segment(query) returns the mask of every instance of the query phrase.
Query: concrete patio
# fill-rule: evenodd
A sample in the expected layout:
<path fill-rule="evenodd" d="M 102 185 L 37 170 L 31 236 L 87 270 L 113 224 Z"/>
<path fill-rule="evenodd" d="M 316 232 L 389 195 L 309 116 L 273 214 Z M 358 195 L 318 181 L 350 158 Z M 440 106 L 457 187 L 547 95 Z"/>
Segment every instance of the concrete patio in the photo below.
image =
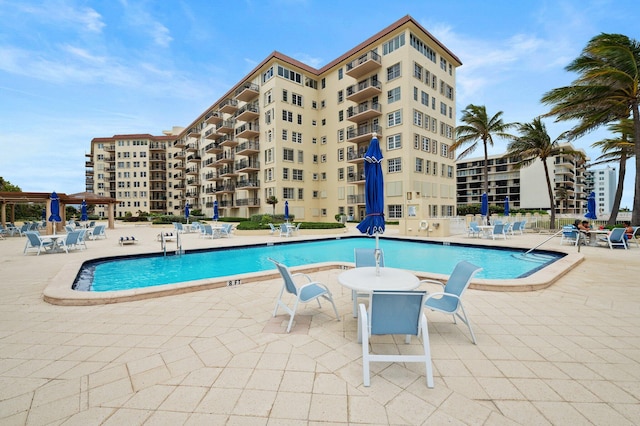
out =
<path fill-rule="evenodd" d="M 472 345 L 465 326 L 453 324 L 448 316 L 427 312 L 436 388 L 426 388 L 424 367 L 417 364 L 373 364 L 371 387 L 362 386 L 361 349 L 356 340 L 356 321 L 351 315 L 351 292 L 337 284 L 338 270 L 318 271 L 311 276 L 330 286 L 343 321 L 337 322 L 330 307 L 304 306 L 290 334 L 283 333 L 288 317 L 271 315 L 281 282 L 271 279 L 229 287 L 130 302 L 91 306 L 55 306 L 42 301 L 43 289 L 68 263 L 96 257 L 161 250 L 155 236 L 164 229 L 144 225 L 116 225 L 105 240 L 88 241 L 88 249 L 67 254 L 23 255 L 24 238 L 15 237 L 0 241 L 0 425 L 63 425 L 360 424 L 562 424 L 633 425 L 640 416 L 640 249 L 616 250 L 600 247 L 581 247 L 582 262 L 547 289 L 531 292 L 495 292 L 468 290 L 464 301 L 479 343 Z M 227 239 L 205 240 L 186 234 L 182 245 L 187 249 L 280 240 L 266 232 L 260 236 L 237 236 Z M 486 244 L 531 248 L 549 236 L 528 233 L 505 241 L 481 240 Z M 373 338 L 374 349 L 409 350 L 401 340 Z M 558 237 L 542 247 L 576 253 L 576 247 L 560 246 Z M 135 236 L 138 244 L 119 246 L 119 236 Z M 459 235 L 443 240 L 470 243 L 479 241 Z"/>

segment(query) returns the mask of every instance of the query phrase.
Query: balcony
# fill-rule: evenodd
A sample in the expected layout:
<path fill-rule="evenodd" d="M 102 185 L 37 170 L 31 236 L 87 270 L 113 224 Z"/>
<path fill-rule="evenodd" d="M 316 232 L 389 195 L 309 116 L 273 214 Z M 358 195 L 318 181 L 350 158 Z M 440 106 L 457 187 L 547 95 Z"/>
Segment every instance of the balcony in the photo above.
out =
<path fill-rule="evenodd" d="M 257 189 L 261 186 L 259 180 L 255 179 L 246 179 L 244 180 L 239 180 L 236 185 L 237 190 L 238 189 Z"/>
<path fill-rule="evenodd" d="M 210 154 L 217 154 L 222 152 L 223 151 L 223 147 L 218 144 L 220 143 L 216 142 L 214 142 L 205 146 L 205 153 Z"/>
<path fill-rule="evenodd" d="M 229 151 L 226 151 L 216 156 L 216 163 L 219 164 L 230 164 L 234 162 L 235 160 L 235 155 Z"/>
<path fill-rule="evenodd" d="M 235 192 L 235 185 L 232 183 L 226 183 L 228 184 L 221 185 L 216 187 L 216 192 L 219 193 L 231 193 Z"/>
<path fill-rule="evenodd" d="M 358 123 L 370 120 L 381 115 L 381 105 L 378 103 L 364 102 L 355 107 L 351 107 L 347 109 L 347 120 Z"/>
<path fill-rule="evenodd" d="M 234 168 L 233 164 L 229 165 L 226 165 L 220 169 L 219 170 L 219 175 L 224 178 L 229 178 L 236 177 L 239 175 L 238 171 Z"/>
<path fill-rule="evenodd" d="M 200 136 L 200 130 L 196 127 L 194 127 L 188 130 L 187 136 L 193 138 L 199 138 Z"/>
<path fill-rule="evenodd" d="M 365 204 L 365 195 L 363 194 L 356 194 L 352 195 L 348 195 L 347 198 L 347 203 L 350 204 Z"/>
<path fill-rule="evenodd" d="M 107 145 L 104 147 L 105 151 L 110 152 L 115 152 L 115 145 L 113 144 L 111 145 Z"/>
<path fill-rule="evenodd" d="M 219 133 L 225 134 L 229 134 L 233 132 L 235 124 L 235 120 L 225 120 L 220 123 L 220 125 L 215 130 Z"/>
<path fill-rule="evenodd" d="M 213 171 L 215 172 L 209 172 L 204 175 L 204 179 L 208 181 L 218 181 L 222 180 L 222 179 L 221 175 L 220 177 L 217 171 Z"/>
<path fill-rule="evenodd" d="M 217 125 L 221 122 L 223 121 L 223 117 L 221 113 L 217 112 L 211 112 L 205 116 L 205 122 L 208 124 Z"/>
<path fill-rule="evenodd" d="M 240 109 L 236 114 L 235 117 L 237 121 L 241 121 L 246 122 L 256 120 L 259 116 L 259 110 L 257 106 L 251 104 L 247 104 Z"/>
<path fill-rule="evenodd" d="M 197 167 L 190 167 L 186 169 L 186 174 L 189 175 L 198 175 L 199 173 L 199 168 Z"/>
<path fill-rule="evenodd" d="M 166 144 L 164 143 L 153 142 L 149 144 L 149 149 L 152 151 L 158 150 L 162 151 L 166 150 Z"/>
<path fill-rule="evenodd" d="M 346 66 L 346 74 L 351 77 L 358 79 L 380 68 L 381 68 L 381 58 L 378 54 L 373 51 L 370 51 L 350 62 Z"/>
<path fill-rule="evenodd" d="M 348 149 L 347 152 L 347 162 L 350 163 L 355 164 L 362 163 L 364 160 L 364 154 L 366 153 L 367 147 L 362 147 L 358 149 Z"/>
<path fill-rule="evenodd" d="M 376 79 L 372 78 L 363 81 L 351 86 L 347 87 L 346 92 L 346 99 L 358 103 L 364 100 L 380 94 L 382 93 L 381 83 Z"/>
<path fill-rule="evenodd" d="M 240 143 L 230 135 L 225 135 L 217 141 L 221 147 L 231 147 L 231 148 L 235 147 Z"/>
<path fill-rule="evenodd" d="M 347 129 L 347 142 L 357 143 L 364 142 L 369 142 L 373 136 L 376 132 L 379 138 L 383 129 L 380 126 L 375 124 L 364 124 L 357 127 L 351 127 Z"/>
<path fill-rule="evenodd" d="M 188 156 L 187 157 L 187 162 L 190 163 L 199 163 L 201 160 L 201 158 L 199 154 L 192 154 Z"/>
<path fill-rule="evenodd" d="M 185 148 L 187 152 L 197 152 L 198 148 L 198 147 L 197 143 L 188 143 Z"/>
<path fill-rule="evenodd" d="M 242 155 L 246 156 L 253 155 L 259 153 L 259 143 L 257 142 L 245 142 L 236 147 L 235 151 L 236 155 Z"/>
<path fill-rule="evenodd" d="M 259 128 L 258 124 L 254 123 L 246 123 L 235 130 L 236 137 L 248 139 L 253 138 L 259 136 Z"/>
<path fill-rule="evenodd" d="M 186 143 L 186 138 L 182 138 L 175 141 L 173 146 L 176 148 L 184 148 Z"/>
<path fill-rule="evenodd" d="M 238 110 L 238 101 L 234 99 L 226 99 L 220 104 L 219 111 L 223 113 L 233 114 L 234 113 Z"/>
<path fill-rule="evenodd" d="M 356 184 L 365 183 L 365 177 L 364 168 L 362 167 L 363 168 L 358 168 L 355 172 L 349 173 L 347 175 L 347 182 L 349 183 Z"/>
<path fill-rule="evenodd" d="M 207 130 L 204 135 L 205 139 L 215 140 L 223 135 L 223 133 L 220 133 L 214 128 Z"/>
<path fill-rule="evenodd" d="M 200 185 L 200 181 L 197 177 L 194 177 L 187 179 L 187 185 Z"/>
<path fill-rule="evenodd" d="M 243 198 L 239 199 L 235 199 L 235 205 L 238 207 L 246 207 L 244 206 L 253 207 L 259 207 L 260 205 L 260 199 L 258 198 Z"/>
<path fill-rule="evenodd" d="M 238 172 L 243 173 L 255 172 L 260 170 L 260 166 L 258 161 L 254 159 L 244 159 L 235 163 L 235 168 Z"/>
<path fill-rule="evenodd" d="M 236 99 L 240 101 L 247 102 L 253 99 L 259 95 L 259 86 L 255 84 L 251 83 L 246 83 L 236 89 L 235 94 Z"/>
<path fill-rule="evenodd" d="M 174 158 L 180 159 L 184 159 L 186 155 L 186 151 L 180 151 L 176 153 L 175 152 Z"/>

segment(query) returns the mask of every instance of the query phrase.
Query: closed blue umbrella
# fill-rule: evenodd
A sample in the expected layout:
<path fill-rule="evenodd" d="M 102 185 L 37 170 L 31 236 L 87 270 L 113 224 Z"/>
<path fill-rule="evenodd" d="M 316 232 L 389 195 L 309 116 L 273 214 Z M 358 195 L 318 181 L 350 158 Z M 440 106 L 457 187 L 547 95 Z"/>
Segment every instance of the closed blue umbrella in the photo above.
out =
<path fill-rule="evenodd" d="M 486 219 L 487 218 L 489 209 L 488 208 L 488 198 L 487 193 L 483 193 L 481 199 L 481 216 Z"/>
<path fill-rule="evenodd" d="M 219 219 L 219 212 L 218 201 L 216 200 L 213 205 L 213 220 L 216 221 Z"/>
<path fill-rule="evenodd" d="M 384 208 L 384 190 L 383 173 L 381 163 L 383 158 L 377 137 L 375 133 L 364 156 L 365 188 L 365 194 L 366 216 L 356 227 L 361 233 L 370 235 L 376 237 L 376 267 L 378 267 L 379 251 L 379 235 L 384 233 L 385 229 Z"/>
<path fill-rule="evenodd" d="M 585 217 L 592 220 L 596 220 L 597 218 L 596 211 L 596 207 L 595 192 L 591 192 L 588 198 L 587 203 L 587 212 L 585 215 Z"/>
<path fill-rule="evenodd" d="M 186 202 L 184 210 L 184 212 L 187 223 L 188 225 L 189 221 L 190 207 L 188 202 Z"/>
<path fill-rule="evenodd" d="M 288 201 L 285 201 L 284 212 L 284 218 L 287 223 L 289 220 L 289 206 Z"/>
<path fill-rule="evenodd" d="M 87 221 L 88 219 L 87 209 L 87 205 L 85 200 L 82 201 L 81 210 L 81 216 L 80 220 L 83 221 Z"/>
<path fill-rule="evenodd" d="M 507 195 L 505 198 L 504 210 L 504 214 L 505 216 L 509 216 L 510 212 L 509 198 Z"/>
<path fill-rule="evenodd" d="M 50 195 L 50 209 L 51 213 L 48 219 L 48 221 L 53 223 L 58 222 L 63 222 L 60 216 L 60 212 L 59 197 L 55 191 Z M 54 223 L 53 228 L 53 233 L 56 234 L 56 227 Z"/>

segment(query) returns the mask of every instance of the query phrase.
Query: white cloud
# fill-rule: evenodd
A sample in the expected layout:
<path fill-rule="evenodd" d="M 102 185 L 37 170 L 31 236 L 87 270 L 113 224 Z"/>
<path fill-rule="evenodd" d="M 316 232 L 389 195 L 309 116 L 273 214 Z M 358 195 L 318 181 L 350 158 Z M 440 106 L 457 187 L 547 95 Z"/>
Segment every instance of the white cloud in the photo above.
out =
<path fill-rule="evenodd" d="M 105 26 L 101 15 L 95 10 L 89 7 L 74 8 L 66 2 L 62 1 L 46 1 L 36 5 L 32 3 L 22 4 L 24 3 L 14 3 L 12 6 L 18 9 L 23 13 L 28 14 L 43 22 L 45 22 L 49 25 L 53 24 L 69 26 L 78 26 L 80 30 L 95 33 L 100 33 Z"/>

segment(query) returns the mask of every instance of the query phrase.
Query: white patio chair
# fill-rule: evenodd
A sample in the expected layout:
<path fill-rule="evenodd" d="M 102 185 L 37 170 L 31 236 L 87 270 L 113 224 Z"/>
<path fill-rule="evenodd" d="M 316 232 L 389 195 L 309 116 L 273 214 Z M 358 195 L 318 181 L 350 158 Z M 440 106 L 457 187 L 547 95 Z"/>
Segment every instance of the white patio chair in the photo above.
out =
<path fill-rule="evenodd" d="M 363 381 L 366 387 L 370 386 L 370 362 L 420 362 L 425 364 L 427 386 L 432 389 L 434 385 L 428 330 L 426 317 L 422 309 L 426 293 L 425 291 L 373 291 L 368 312 L 364 304 L 359 304 L 359 316 L 358 327 L 359 339 L 362 343 Z M 405 335 L 405 343 L 409 344 L 412 335 L 417 337 L 421 335 L 424 354 L 416 355 L 390 354 L 373 354 L 370 350 L 370 337 L 378 335 Z M 385 347 L 390 345 L 379 345 Z"/>
<path fill-rule="evenodd" d="M 290 316 L 286 332 L 290 332 L 299 303 L 308 303 L 316 300 L 321 309 L 320 298 L 323 298 L 332 304 L 337 320 L 341 321 L 331 293 L 327 286 L 321 283 L 313 281 L 308 275 L 300 273 L 293 274 L 289 271 L 288 267 L 273 259 L 268 259 L 275 264 L 283 279 L 283 284 L 273 313 L 273 317 L 277 315 L 278 308 L 282 307 Z M 292 307 L 288 306 L 283 297 L 285 291 L 295 297 L 295 300 Z M 298 276 L 302 276 L 306 278 L 308 282 L 298 287 L 293 279 Z"/>

